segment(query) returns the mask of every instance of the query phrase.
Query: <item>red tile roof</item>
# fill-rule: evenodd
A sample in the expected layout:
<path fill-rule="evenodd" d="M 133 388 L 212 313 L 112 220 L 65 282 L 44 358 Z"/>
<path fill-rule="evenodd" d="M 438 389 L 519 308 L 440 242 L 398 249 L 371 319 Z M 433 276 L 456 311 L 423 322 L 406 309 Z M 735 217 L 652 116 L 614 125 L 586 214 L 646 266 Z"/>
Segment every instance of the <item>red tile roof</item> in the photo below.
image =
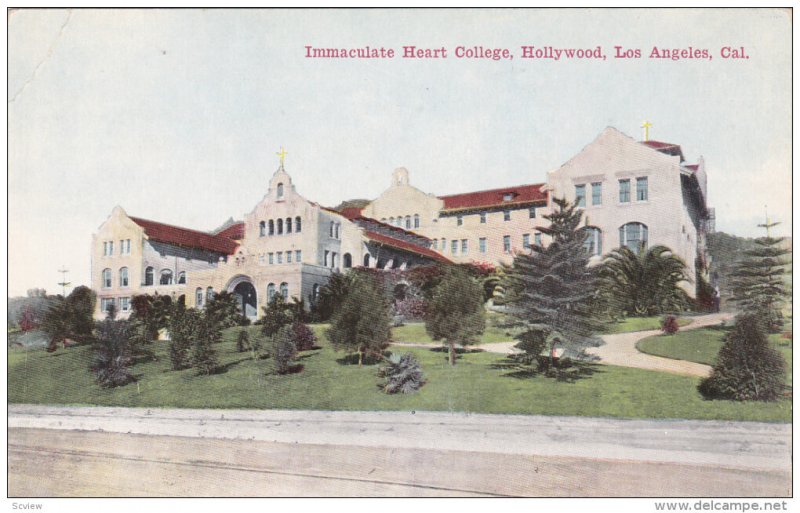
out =
<path fill-rule="evenodd" d="M 682 162 L 684 158 L 680 145 L 664 142 L 652 140 L 647 141 L 640 141 L 640 143 L 662 153 L 669 155 L 677 156 L 681 157 Z"/>
<path fill-rule="evenodd" d="M 170 225 L 154 221 L 133 217 L 129 218 L 143 228 L 149 239 L 169 244 L 185 247 L 200 249 L 227 254 L 233 254 L 238 246 L 238 243 L 225 236 L 213 235 L 199 231 Z"/>
<path fill-rule="evenodd" d="M 503 206 L 516 206 L 524 203 L 543 202 L 547 201 L 547 193 L 540 190 L 544 183 L 517 186 L 488 190 L 459 194 L 443 196 L 438 197 L 444 201 L 443 210 L 454 210 L 478 208 L 485 208 Z M 504 201 L 504 195 L 510 193 L 514 196 L 510 201 Z"/>
<path fill-rule="evenodd" d="M 244 236 L 245 227 L 244 222 L 240 222 L 233 224 L 222 230 L 214 234 L 219 237 L 225 237 L 234 240 L 242 240 Z"/>
<path fill-rule="evenodd" d="M 360 220 L 361 221 L 371 222 L 398 233 L 408 234 L 425 240 L 431 240 L 430 238 L 412 230 L 407 230 L 403 228 L 383 222 L 373 218 L 366 217 L 361 214 L 362 209 L 355 207 L 350 207 L 342 210 L 339 214 L 351 221 L 355 222 Z"/>
<path fill-rule="evenodd" d="M 450 263 L 451 261 L 442 255 L 428 248 L 420 246 L 398 239 L 393 238 L 379 233 L 367 230 L 365 232 L 365 236 L 372 241 L 392 247 L 401 250 L 413 253 L 430 258 L 437 261 L 445 263 Z"/>
<path fill-rule="evenodd" d="M 690 171 L 695 172 L 699 169 L 699 165 L 697 164 L 691 164 L 689 165 L 685 165 L 686 168 L 692 170 Z"/>
<path fill-rule="evenodd" d="M 347 207 L 338 212 L 341 215 L 350 220 L 361 217 L 361 213 L 363 209 L 356 207 Z"/>

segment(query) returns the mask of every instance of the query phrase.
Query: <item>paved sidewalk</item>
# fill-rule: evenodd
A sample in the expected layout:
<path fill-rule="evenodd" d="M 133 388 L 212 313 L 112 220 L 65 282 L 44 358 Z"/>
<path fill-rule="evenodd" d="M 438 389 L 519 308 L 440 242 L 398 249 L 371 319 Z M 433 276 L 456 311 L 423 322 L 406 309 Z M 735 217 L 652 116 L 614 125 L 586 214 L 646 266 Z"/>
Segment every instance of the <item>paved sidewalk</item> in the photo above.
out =
<path fill-rule="evenodd" d="M 637 342 L 645 338 L 661 334 L 661 330 L 652 330 L 601 336 L 605 344 L 599 347 L 587 348 L 586 353 L 599 357 L 599 363 L 644 369 L 698 377 L 707 377 L 711 370 L 711 366 L 688 361 L 665 358 L 642 353 L 636 347 Z M 682 331 L 717 325 L 721 322 L 734 316 L 730 313 L 717 313 L 708 315 L 693 317 L 691 324 L 681 328 Z"/>

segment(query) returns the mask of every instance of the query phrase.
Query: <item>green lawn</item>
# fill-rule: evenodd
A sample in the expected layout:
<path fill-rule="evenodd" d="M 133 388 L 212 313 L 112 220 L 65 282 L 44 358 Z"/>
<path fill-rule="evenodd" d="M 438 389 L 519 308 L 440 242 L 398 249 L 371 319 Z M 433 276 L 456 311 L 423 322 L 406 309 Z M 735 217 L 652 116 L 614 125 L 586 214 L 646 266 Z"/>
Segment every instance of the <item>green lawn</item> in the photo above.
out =
<path fill-rule="evenodd" d="M 623 333 L 640 331 L 657 330 L 661 329 L 661 316 L 653 316 L 649 317 L 631 317 L 619 322 L 609 325 L 605 333 L 612 334 Z M 678 321 L 679 326 L 686 326 L 692 322 L 691 318 L 679 318 Z"/>
<path fill-rule="evenodd" d="M 637 348 L 642 352 L 658 356 L 701 363 L 708 365 L 714 365 L 718 353 L 723 344 L 723 337 L 731 328 L 710 327 L 679 332 L 673 335 L 659 335 L 646 338 L 637 343 Z M 783 337 L 779 334 L 774 334 L 769 336 L 770 343 L 782 353 L 787 364 L 787 382 L 791 387 L 792 381 L 792 341 Z"/>
<path fill-rule="evenodd" d="M 613 366 L 586 365 L 582 379 L 569 383 L 530 374 L 510 364 L 500 355 L 482 352 L 464 353 L 455 367 L 447 366 L 445 353 L 425 348 L 410 349 L 420 360 L 428 382 L 418 394 L 388 396 L 377 388 L 376 366 L 359 367 L 347 364 L 343 354 L 333 352 L 327 342 L 321 342 L 322 348 L 301 354 L 299 362 L 306 367 L 300 373 L 282 376 L 273 374 L 271 360 L 252 360 L 247 353 L 235 353 L 235 339 L 238 328 L 226 331 L 224 342 L 216 346 L 226 372 L 212 376 L 196 376 L 193 370 L 171 371 L 165 342 L 157 344 L 158 361 L 137 364 L 134 368 L 140 382 L 115 389 L 103 389 L 96 385 L 87 369 L 91 353 L 89 347 L 79 347 L 50 353 L 9 349 L 8 397 L 11 403 L 72 404 L 140 407 L 154 407 L 352 410 L 411 410 L 645 418 L 675 418 L 752 420 L 791 422 L 791 401 L 785 400 L 775 403 L 745 403 L 703 400 L 696 390 L 697 380 L 689 377 Z M 314 326 L 318 334 L 325 327 Z M 254 335 L 259 328 L 250 327 Z"/>

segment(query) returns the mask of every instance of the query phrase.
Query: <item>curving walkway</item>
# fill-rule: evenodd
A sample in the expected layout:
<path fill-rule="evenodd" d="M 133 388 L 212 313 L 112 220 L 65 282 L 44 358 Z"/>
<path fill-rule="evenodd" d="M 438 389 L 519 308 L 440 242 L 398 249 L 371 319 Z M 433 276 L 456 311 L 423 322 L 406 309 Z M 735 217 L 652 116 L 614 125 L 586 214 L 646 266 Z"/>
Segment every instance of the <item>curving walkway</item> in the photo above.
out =
<path fill-rule="evenodd" d="M 636 343 L 641 339 L 660 334 L 660 330 L 644 331 L 607 335 L 601 337 L 605 344 L 599 347 L 589 348 L 585 351 L 591 355 L 598 357 L 601 364 L 614 365 L 644 369 L 698 377 L 707 377 L 711 370 L 710 366 L 698 363 L 655 356 L 640 352 L 636 347 Z M 733 317 L 732 313 L 717 313 L 702 316 L 692 317 L 692 323 L 680 329 L 682 331 L 716 325 Z"/>

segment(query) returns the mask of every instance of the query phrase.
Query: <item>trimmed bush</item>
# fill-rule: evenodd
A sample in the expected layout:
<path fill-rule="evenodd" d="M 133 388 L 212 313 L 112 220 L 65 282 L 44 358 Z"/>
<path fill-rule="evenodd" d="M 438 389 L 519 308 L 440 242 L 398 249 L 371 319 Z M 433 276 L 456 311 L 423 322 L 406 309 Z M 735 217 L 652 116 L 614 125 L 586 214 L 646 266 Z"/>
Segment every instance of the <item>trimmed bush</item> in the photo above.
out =
<path fill-rule="evenodd" d="M 241 329 L 237 337 L 237 352 L 243 352 L 247 351 L 251 349 L 249 335 L 246 329 Z"/>
<path fill-rule="evenodd" d="M 406 353 L 401 356 L 393 354 L 389 357 L 387 363 L 379 368 L 378 376 L 384 379 L 384 383 L 379 385 L 385 393 L 390 394 L 402 393 L 406 394 L 413 393 L 419 390 L 426 383 L 419 361 L 410 353 Z"/>
<path fill-rule="evenodd" d="M 316 345 L 317 339 L 313 331 L 305 324 L 301 322 L 296 322 L 291 325 L 293 340 L 297 351 L 307 351 L 313 349 Z"/>
<path fill-rule="evenodd" d="M 750 314 L 738 317 L 732 332 L 727 335 L 718 355 L 712 374 L 701 382 L 698 388 L 703 396 L 710 399 L 727 399 L 743 401 L 749 400 L 772 401 L 780 398 L 784 389 L 786 373 L 785 363 L 781 354 L 770 346 L 758 316 Z"/>
<path fill-rule="evenodd" d="M 673 315 L 666 315 L 661 320 L 661 330 L 664 334 L 671 335 L 677 333 L 679 330 L 679 325 L 677 317 Z"/>

